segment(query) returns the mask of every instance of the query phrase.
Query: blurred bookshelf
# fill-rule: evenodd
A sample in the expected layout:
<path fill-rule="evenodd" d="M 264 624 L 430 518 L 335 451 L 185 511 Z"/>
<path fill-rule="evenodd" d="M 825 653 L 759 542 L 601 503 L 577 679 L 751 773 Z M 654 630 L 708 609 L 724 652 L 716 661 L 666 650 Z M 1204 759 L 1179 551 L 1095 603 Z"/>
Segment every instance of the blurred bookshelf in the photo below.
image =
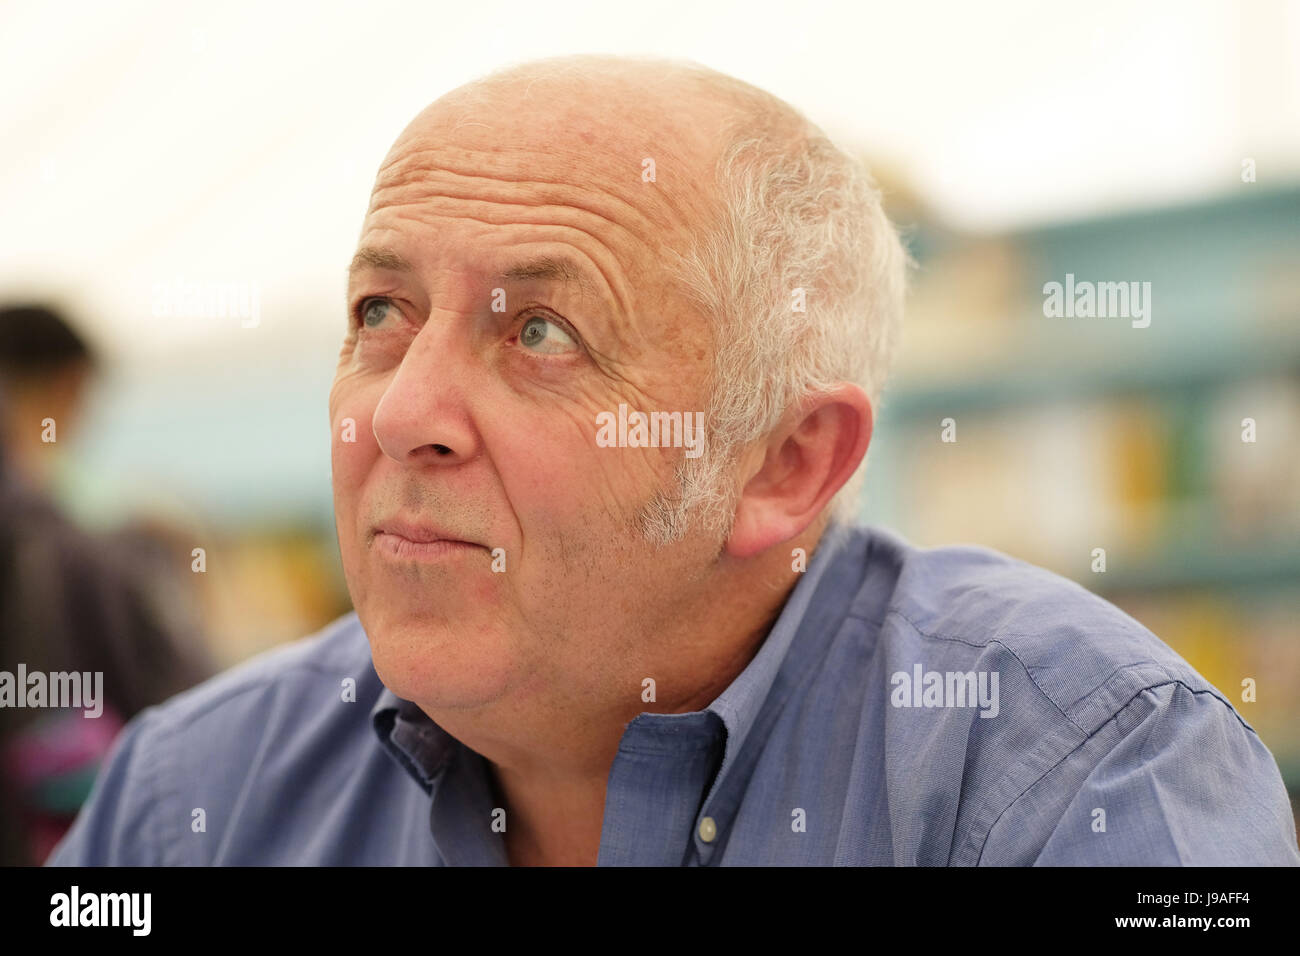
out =
<path fill-rule="evenodd" d="M 1300 281 L 1300 188 L 1266 189 L 1243 183 L 1233 192 L 1193 204 L 1140 210 L 994 235 L 966 235 L 947 230 L 917 205 L 896 211 L 917 263 L 898 363 L 878 413 L 862 507 L 863 520 L 893 527 L 920 546 L 962 543 L 988 546 L 1064 575 L 1116 604 L 1180 653 L 1231 701 L 1276 756 L 1294 802 L 1300 795 Z M 1127 318 L 1060 318 L 1044 315 L 1044 285 L 1069 275 L 1079 282 L 1151 282 L 1150 324 L 1143 329 Z M 1093 571 L 1094 548 L 1105 548 L 1106 571 Z M 1256 701 L 1242 700 L 1245 678 L 1257 682 Z M 1243 419 L 1254 419 L 1255 442 L 1243 441 Z M 942 422 L 951 418 L 956 441 L 941 441 Z"/>

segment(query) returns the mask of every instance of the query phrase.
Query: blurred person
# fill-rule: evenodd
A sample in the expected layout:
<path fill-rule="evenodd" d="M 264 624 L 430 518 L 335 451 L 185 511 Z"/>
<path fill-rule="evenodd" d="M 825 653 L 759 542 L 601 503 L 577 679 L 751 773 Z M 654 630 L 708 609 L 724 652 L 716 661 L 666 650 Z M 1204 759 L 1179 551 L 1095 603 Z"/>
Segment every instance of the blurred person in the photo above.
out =
<path fill-rule="evenodd" d="M 1274 758 L 1225 697 L 1142 625 L 1070 581 L 982 547 L 917 549 L 887 531 L 852 524 L 861 473 L 902 312 L 906 255 L 867 174 L 788 104 L 749 85 L 687 62 L 576 56 L 520 65 L 452 91 L 419 114 L 399 137 L 378 172 L 350 273 L 347 328 L 329 401 L 336 525 L 354 611 L 313 637 L 245 664 L 133 720 L 53 864 L 765 865 L 1300 864 L 1287 798 Z"/>
<path fill-rule="evenodd" d="M 161 622 L 136 572 L 130 553 L 83 532 L 61 514 L 46 492 L 57 442 L 71 434 L 96 362 L 84 341 L 58 312 L 38 304 L 0 308 L 0 420 L 3 424 L 0 467 L 0 864 L 39 865 L 71 824 L 111 743 L 125 721 L 144 709 L 208 677 L 213 667 L 191 634 L 178 637 Z M 92 706 L 56 707 L 54 675 L 92 674 L 87 690 L 103 695 Z M 98 692 L 92 689 L 94 673 L 103 673 Z"/>

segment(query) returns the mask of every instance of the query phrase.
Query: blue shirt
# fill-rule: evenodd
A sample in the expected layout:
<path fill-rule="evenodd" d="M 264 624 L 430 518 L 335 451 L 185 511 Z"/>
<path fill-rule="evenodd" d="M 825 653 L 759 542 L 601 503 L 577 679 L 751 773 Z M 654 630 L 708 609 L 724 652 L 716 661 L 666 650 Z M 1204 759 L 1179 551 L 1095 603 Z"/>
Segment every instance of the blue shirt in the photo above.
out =
<path fill-rule="evenodd" d="M 706 710 L 676 715 L 642 714 L 627 724 L 609 774 L 599 856 L 600 865 L 821 865 L 1300 864 L 1287 793 L 1272 755 L 1225 697 L 1149 631 L 1105 601 L 1059 576 L 981 547 L 918 549 L 879 528 L 835 528 L 819 547 L 768 635 L 747 667 Z M 391 694 L 374 673 L 366 633 L 350 614 L 313 637 L 269 652 L 139 715 L 125 728 L 75 825 L 50 857 L 50 864 L 505 865 L 506 857 L 485 759 L 445 733 L 414 705 Z"/>

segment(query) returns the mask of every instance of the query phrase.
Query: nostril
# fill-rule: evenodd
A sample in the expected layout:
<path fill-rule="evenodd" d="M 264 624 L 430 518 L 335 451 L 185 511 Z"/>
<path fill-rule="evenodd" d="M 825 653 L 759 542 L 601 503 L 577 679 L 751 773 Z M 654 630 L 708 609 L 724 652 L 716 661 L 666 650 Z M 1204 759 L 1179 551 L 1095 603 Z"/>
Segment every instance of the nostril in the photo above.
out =
<path fill-rule="evenodd" d="M 435 444 L 432 446 L 439 456 L 444 456 L 452 453 L 452 450 L 447 446 L 440 444 Z"/>

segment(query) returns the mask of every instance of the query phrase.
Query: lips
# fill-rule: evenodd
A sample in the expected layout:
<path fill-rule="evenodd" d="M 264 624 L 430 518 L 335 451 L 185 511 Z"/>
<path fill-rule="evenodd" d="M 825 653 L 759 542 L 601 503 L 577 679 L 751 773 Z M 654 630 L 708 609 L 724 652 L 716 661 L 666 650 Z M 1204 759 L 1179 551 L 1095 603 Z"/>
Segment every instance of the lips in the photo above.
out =
<path fill-rule="evenodd" d="M 395 518 L 380 522 L 371 531 L 371 543 L 375 553 L 385 559 L 397 561 L 406 564 L 412 561 L 435 564 L 465 558 L 476 553 L 483 554 L 485 546 L 458 536 L 458 532 L 436 525 L 404 519 Z"/>
<path fill-rule="evenodd" d="M 468 540 L 455 532 L 437 525 L 397 518 L 393 518 L 379 522 L 373 529 L 373 536 L 387 535 L 404 540 L 413 544 L 432 544 L 443 542 L 450 544 L 460 544 L 480 546 L 478 542 Z"/>

